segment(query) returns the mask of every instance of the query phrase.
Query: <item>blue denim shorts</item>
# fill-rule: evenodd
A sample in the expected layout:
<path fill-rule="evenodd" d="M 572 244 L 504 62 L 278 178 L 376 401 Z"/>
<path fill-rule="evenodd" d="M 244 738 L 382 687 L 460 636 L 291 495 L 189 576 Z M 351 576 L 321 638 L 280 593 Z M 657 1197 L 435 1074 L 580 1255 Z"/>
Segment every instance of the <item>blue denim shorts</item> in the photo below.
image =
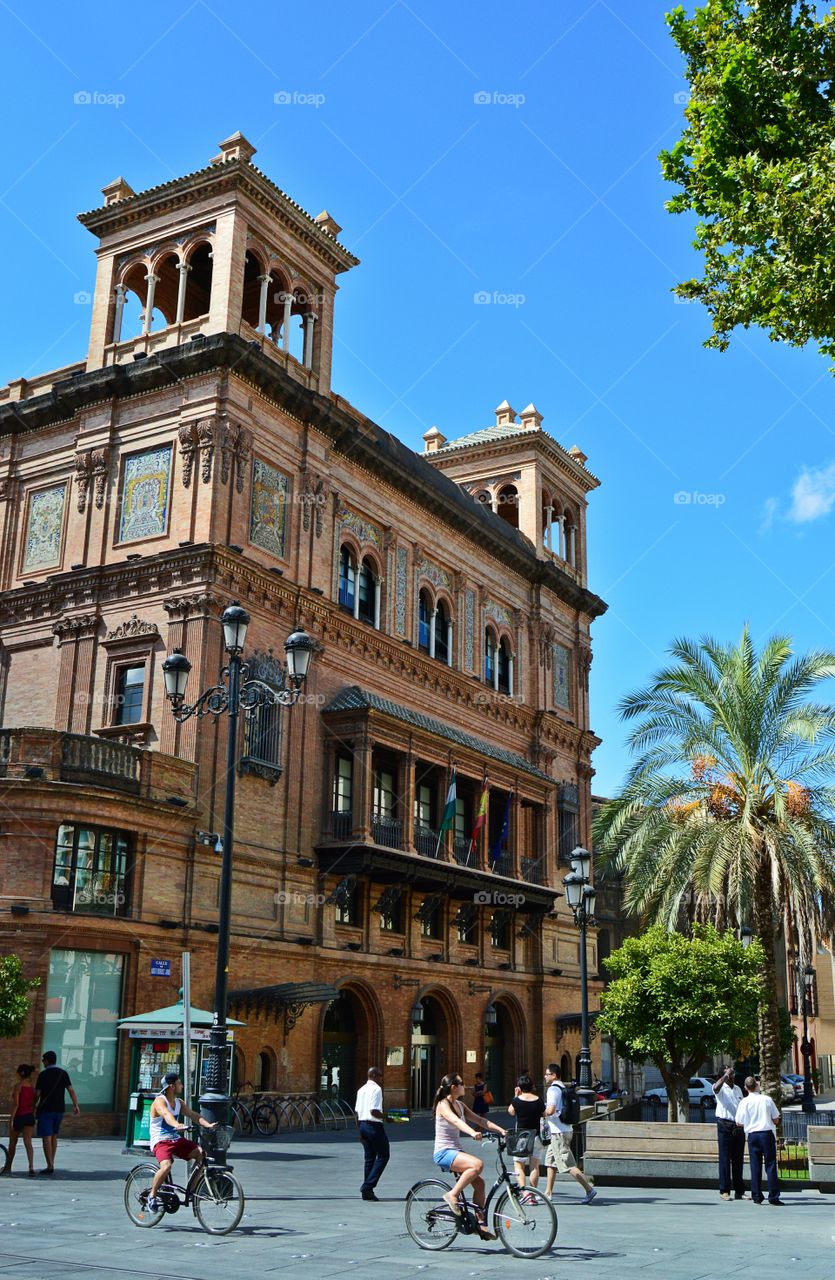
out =
<path fill-rule="evenodd" d="M 452 1148 L 448 1148 L 434 1152 L 433 1157 L 434 1162 L 445 1172 L 450 1172 L 455 1158 L 461 1153 L 459 1149 Z"/>
<path fill-rule="evenodd" d="M 56 1136 L 60 1129 L 64 1116 L 64 1112 L 44 1112 L 37 1116 L 37 1137 Z"/>

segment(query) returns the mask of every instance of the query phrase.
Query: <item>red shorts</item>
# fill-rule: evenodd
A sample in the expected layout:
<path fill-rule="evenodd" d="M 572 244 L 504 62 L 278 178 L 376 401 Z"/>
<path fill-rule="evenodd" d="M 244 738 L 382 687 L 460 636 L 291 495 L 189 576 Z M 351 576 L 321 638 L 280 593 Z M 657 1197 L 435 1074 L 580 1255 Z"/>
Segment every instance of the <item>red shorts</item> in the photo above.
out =
<path fill-rule="evenodd" d="M 164 1140 L 156 1144 L 153 1149 L 153 1155 L 160 1162 L 166 1159 L 177 1157 L 189 1160 L 199 1148 L 197 1144 L 190 1140 L 183 1138 Z"/>

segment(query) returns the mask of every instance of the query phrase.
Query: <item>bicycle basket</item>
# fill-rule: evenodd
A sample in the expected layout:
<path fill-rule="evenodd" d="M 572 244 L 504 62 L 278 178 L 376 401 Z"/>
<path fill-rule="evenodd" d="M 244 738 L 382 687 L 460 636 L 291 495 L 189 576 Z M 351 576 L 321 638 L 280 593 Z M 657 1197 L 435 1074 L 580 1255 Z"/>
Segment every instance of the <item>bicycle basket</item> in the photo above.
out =
<path fill-rule="evenodd" d="M 526 1129 L 512 1131 L 507 1134 L 507 1149 L 511 1156 L 521 1159 L 530 1156 L 533 1152 L 537 1136 L 536 1131 Z"/>
<path fill-rule="evenodd" d="M 218 1128 L 212 1131 L 205 1131 L 204 1138 L 204 1144 L 211 1153 L 218 1154 L 226 1152 L 230 1145 L 234 1132 L 233 1126 L 218 1126 Z"/>

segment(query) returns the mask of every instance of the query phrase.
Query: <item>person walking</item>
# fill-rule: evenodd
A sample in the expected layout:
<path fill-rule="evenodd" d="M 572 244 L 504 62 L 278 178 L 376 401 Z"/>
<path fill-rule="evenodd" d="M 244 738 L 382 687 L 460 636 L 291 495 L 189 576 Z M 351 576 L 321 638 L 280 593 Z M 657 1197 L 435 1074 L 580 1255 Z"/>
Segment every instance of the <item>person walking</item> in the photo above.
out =
<path fill-rule="evenodd" d="M 720 1198 L 729 1202 L 732 1188 L 735 1201 L 745 1198 L 743 1171 L 744 1167 L 745 1133 L 735 1122 L 739 1104 L 743 1099 L 742 1090 L 735 1083 L 733 1066 L 728 1065 L 713 1085 L 716 1102 L 715 1114 L 717 1129 Z"/>
<path fill-rule="evenodd" d="M 545 1113 L 550 1135 L 545 1154 L 546 1176 L 546 1187 L 545 1194 L 550 1200 L 557 1172 L 567 1173 L 577 1181 L 586 1193 L 581 1203 L 590 1204 L 598 1193 L 577 1165 L 571 1150 L 570 1141 L 573 1132 L 572 1125 L 563 1122 L 560 1118 L 564 1100 L 564 1091 L 559 1065 L 550 1062 L 545 1069 L 545 1081 L 547 1088 Z"/>
<path fill-rule="evenodd" d="M 535 1089 L 533 1081 L 529 1074 L 523 1074 L 518 1079 L 514 1099 L 507 1109 L 510 1115 L 516 1119 L 516 1132 L 530 1131 L 533 1136 L 533 1141 L 528 1155 L 514 1155 L 514 1163 L 518 1186 L 525 1187 L 528 1167 L 530 1172 L 530 1185 L 534 1187 L 538 1185 L 540 1169 L 540 1160 L 534 1149 L 536 1138 L 539 1134 L 542 1118 L 545 1113 L 545 1102 Z"/>
<path fill-rule="evenodd" d="M 39 1073 L 36 1083 L 36 1108 L 37 1136 L 42 1138 L 46 1167 L 40 1171 L 41 1175 L 53 1175 L 59 1134 L 66 1110 L 64 1094 L 68 1092 L 73 1104 L 73 1115 L 78 1116 L 81 1110 L 67 1071 L 57 1065 L 57 1057 L 54 1051 L 49 1050 L 44 1053 L 42 1059 L 43 1070 Z"/>
<path fill-rule="evenodd" d="M 356 1121 L 364 1151 L 364 1178 L 360 1190 L 362 1199 L 366 1201 L 378 1201 L 375 1189 L 390 1158 L 390 1145 L 385 1129 L 385 1116 L 383 1111 L 382 1072 L 377 1066 L 368 1069 L 368 1080 L 358 1091 L 355 1105 Z"/>
<path fill-rule="evenodd" d="M 736 1124 L 743 1128 L 748 1142 L 752 1200 L 759 1205 L 764 1201 L 762 1189 L 762 1169 L 765 1164 L 769 1204 L 778 1207 L 782 1205 L 777 1168 L 776 1137 L 775 1123 L 780 1121 L 780 1113 L 771 1097 L 760 1092 L 760 1086 L 754 1077 L 750 1076 L 745 1079 L 746 1096 L 739 1102 L 736 1112 Z"/>
<path fill-rule="evenodd" d="M 480 1117 L 484 1116 L 488 1113 L 490 1104 L 486 1095 L 488 1093 L 483 1073 L 476 1071 L 473 1089 L 473 1100 L 472 1109 L 474 1113 Z M 489 1099 L 492 1100 L 492 1094 Z"/>
<path fill-rule="evenodd" d="M 486 1222 L 485 1187 L 482 1176 L 483 1160 L 462 1150 L 461 1133 L 479 1142 L 482 1138 L 484 1130 L 480 1128 L 473 1129 L 473 1125 L 484 1125 L 484 1129 L 504 1136 L 506 1131 L 494 1123 L 479 1116 L 463 1103 L 465 1088 L 461 1075 L 453 1073 L 443 1076 L 433 1101 L 433 1112 L 435 1119 L 435 1136 L 433 1160 L 442 1171 L 455 1174 L 456 1178 L 454 1186 L 442 1196 L 455 1216 L 460 1218 L 462 1211 L 458 1201 L 467 1186 L 472 1185 L 479 1235 L 484 1239 L 496 1239 Z"/>
<path fill-rule="evenodd" d="M 10 1174 L 18 1140 L 22 1136 L 28 1159 L 30 1177 L 35 1176 L 32 1136 L 34 1130 L 35 1088 L 32 1082 L 35 1066 L 21 1063 L 16 1070 L 17 1079 L 12 1091 L 9 1124 L 9 1148 L 6 1162 L 0 1173 Z"/>

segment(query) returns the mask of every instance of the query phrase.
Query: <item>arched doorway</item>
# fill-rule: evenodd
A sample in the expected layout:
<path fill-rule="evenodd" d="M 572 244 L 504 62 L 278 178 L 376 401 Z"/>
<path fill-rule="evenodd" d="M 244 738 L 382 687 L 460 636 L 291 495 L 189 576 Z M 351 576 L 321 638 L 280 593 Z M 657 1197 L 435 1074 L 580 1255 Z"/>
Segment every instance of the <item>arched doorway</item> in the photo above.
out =
<path fill-rule="evenodd" d="M 449 1023 L 444 1009 L 440 1001 L 431 995 L 420 997 L 424 1016 L 421 1023 L 412 1026 L 411 1051 L 411 1107 L 413 1111 L 427 1110 L 431 1107 L 435 1092 L 442 1076 L 449 1071 Z"/>
<path fill-rule="evenodd" d="M 343 991 L 338 998 L 329 1003 L 324 1017 L 320 1094 L 324 1098 L 342 1098 L 352 1106 L 356 1094 L 358 1074 L 356 1061 L 358 1036 L 357 1020 L 358 1016 L 357 1002 L 348 991 Z"/>
<path fill-rule="evenodd" d="M 573 1077 L 571 1059 L 567 1053 L 563 1053 L 561 1057 L 560 1066 L 561 1079 L 564 1081 L 570 1081 Z"/>
<path fill-rule="evenodd" d="M 523 1069 L 531 1072 L 536 1079 L 537 1065 L 528 1060 L 526 1043 L 523 1035 L 524 1021 L 515 1000 L 500 997 L 494 999 L 491 1005 L 494 1015 L 489 1021 L 485 1021 L 484 1034 L 484 1070 L 487 1087 L 493 1094 L 497 1105 L 506 1105 L 512 1098 L 515 1085 Z"/>

